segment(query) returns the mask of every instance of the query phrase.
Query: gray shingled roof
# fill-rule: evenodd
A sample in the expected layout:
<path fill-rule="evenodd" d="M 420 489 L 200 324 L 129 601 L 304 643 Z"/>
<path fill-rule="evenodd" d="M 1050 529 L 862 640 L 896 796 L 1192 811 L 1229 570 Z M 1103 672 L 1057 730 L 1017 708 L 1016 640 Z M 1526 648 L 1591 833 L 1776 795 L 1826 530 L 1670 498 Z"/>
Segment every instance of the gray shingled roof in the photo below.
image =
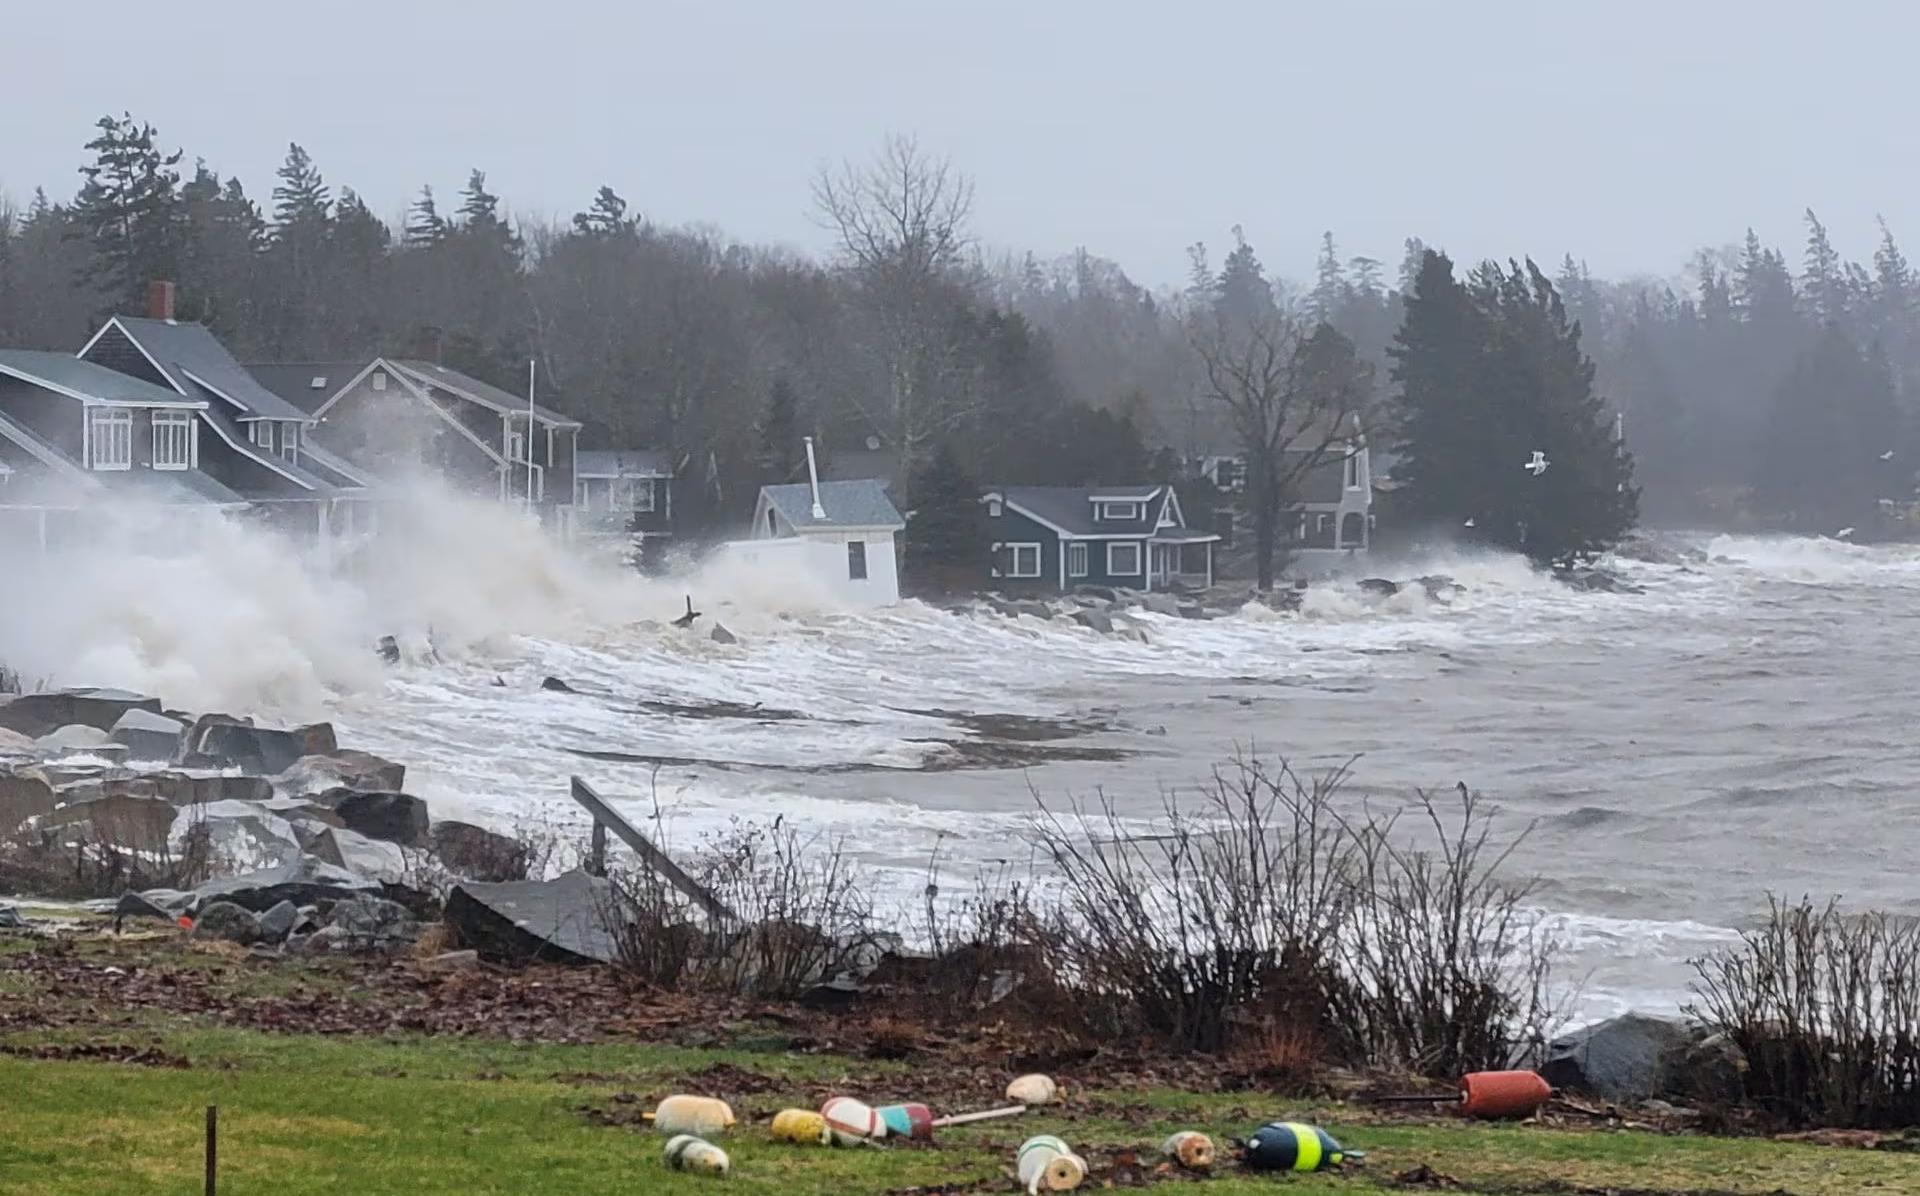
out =
<path fill-rule="evenodd" d="M 66 354 L 42 351 L 0 350 L 0 372 L 36 384 L 66 390 L 110 403 L 158 407 L 195 409 L 202 405 L 200 400 L 187 397 L 94 363 Z"/>
<path fill-rule="evenodd" d="M 448 367 L 418 360 L 393 360 L 393 364 L 415 381 L 455 392 L 472 401 L 503 414 L 524 414 L 530 406 L 524 395 L 518 396 Z M 579 428 L 579 422 L 550 409 L 536 404 L 532 409 L 539 420 L 560 427 Z"/>
<path fill-rule="evenodd" d="M 101 471 L 94 476 L 112 496 L 170 505 L 197 505 L 205 503 L 243 507 L 247 500 L 214 478 L 198 470 L 162 471 L 152 470 Z"/>
<path fill-rule="evenodd" d="M 121 316 L 116 321 L 183 393 L 207 398 L 231 411 L 238 404 L 238 420 L 260 419 L 312 421 L 310 415 L 258 382 L 202 324 Z M 198 378 L 205 386 L 196 385 L 192 378 Z M 208 386 L 219 393 L 205 393 Z"/>
<path fill-rule="evenodd" d="M 904 520 L 887 496 L 884 484 L 876 480 L 864 479 L 823 482 L 819 485 L 821 504 L 826 513 L 826 519 L 814 519 L 812 512 L 812 493 L 809 484 L 788 484 L 763 487 L 761 493 L 768 503 L 798 530 L 832 527 L 887 528 L 898 530 L 904 527 Z"/>
<path fill-rule="evenodd" d="M 647 450 L 581 450 L 576 453 L 575 476 L 590 478 L 642 477 L 666 478 L 672 475 L 664 453 Z"/>
<path fill-rule="evenodd" d="M 310 414 L 342 388 L 370 363 L 371 358 L 355 362 L 295 363 L 250 363 L 245 368 L 263 385 L 293 405 Z M 313 386 L 316 379 L 321 380 L 321 386 Z"/>
<path fill-rule="evenodd" d="M 1005 500 L 1072 534 L 1081 536 L 1126 534 L 1149 535 L 1154 531 L 1160 511 L 1160 502 L 1154 500 L 1164 488 L 1159 486 L 1100 486 L 1096 487 L 1010 487 L 999 489 Z M 1143 501 L 1143 517 L 1132 521 L 1094 520 L 1094 495 Z"/>
<path fill-rule="evenodd" d="M 217 424 L 219 433 L 238 453 L 266 466 L 285 477 L 296 479 L 306 486 L 298 495 L 307 498 L 337 496 L 342 490 L 359 488 L 337 486 L 278 454 L 251 443 L 247 438 L 246 428 L 241 427 L 229 408 L 223 405 L 205 411 L 204 416 L 210 423 Z M 259 500 L 263 494 L 248 494 L 249 500 Z"/>

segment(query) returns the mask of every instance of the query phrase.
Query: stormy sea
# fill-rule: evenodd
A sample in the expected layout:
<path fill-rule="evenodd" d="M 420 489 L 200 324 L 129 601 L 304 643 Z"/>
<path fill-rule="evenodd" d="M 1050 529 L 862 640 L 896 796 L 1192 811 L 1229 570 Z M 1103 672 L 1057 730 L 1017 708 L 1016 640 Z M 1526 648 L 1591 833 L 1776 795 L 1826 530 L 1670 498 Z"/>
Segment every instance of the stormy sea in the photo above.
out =
<path fill-rule="evenodd" d="M 1352 763 L 1342 800 L 1381 809 L 1464 782 L 1499 807 L 1498 838 L 1526 835 L 1505 866 L 1514 879 L 1535 878 L 1536 929 L 1567 949 L 1561 972 L 1581 1021 L 1629 1008 L 1668 1012 L 1689 1002 L 1690 959 L 1731 941 L 1775 893 L 1920 914 L 1909 861 L 1920 844 L 1920 759 L 1908 737 L 1920 655 L 1920 550 L 1830 541 L 1675 534 L 1656 538 L 1658 560 L 1608 561 L 1637 592 L 1578 592 L 1510 557 L 1465 551 L 1369 566 L 1386 577 L 1447 576 L 1458 586 L 1372 594 L 1352 580 L 1313 585 L 1294 614 L 1254 606 L 1208 621 L 1140 611 L 1130 637 L 973 606 L 838 613 L 791 581 L 710 565 L 654 580 L 554 547 L 532 526 L 448 500 L 422 504 L 406 550 L 347 546 L 326 562 L 297 559 L 259 533 L 225 524 L 162 545 L 131 527 L 123 541 L 31 565 L 10 587 L 0 657 L 31 683 L 115 685 L 148 691 L 185 708 L 336 722 L 342 740 L 400 761 L 434 813 L 508 828 L 584 828 L 566 785 L 578 773 L 672 844 L 693 843 L 736 820 L 772 818 L 845 840 L 877 892 L 919 893 L 936 855 L 944 878 L 1033 862 L 1024 832 L 1037 804 L 1102 794 L 1145 834 L 1155 828 L 1166 789 L 1193 786 L 1238 751 L 1314 771 Z M 385 665 L 369 646 L 384 633 L 402 641 L 402 662 Z M 690 598 L 703 617 L 689 630 L 671 624 Z"/>

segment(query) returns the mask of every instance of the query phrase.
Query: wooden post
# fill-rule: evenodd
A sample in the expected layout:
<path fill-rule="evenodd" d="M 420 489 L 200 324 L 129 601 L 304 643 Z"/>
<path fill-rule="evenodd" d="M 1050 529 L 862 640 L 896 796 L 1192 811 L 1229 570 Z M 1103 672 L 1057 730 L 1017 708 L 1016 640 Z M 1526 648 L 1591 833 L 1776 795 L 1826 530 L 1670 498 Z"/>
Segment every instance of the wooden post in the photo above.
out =
<path fill-rule="evenodd" d="M 590 854 L 587 870 L 590 875 L 598 877 L 606 877 L 607 832 L 604 825 L 596 820 L 592 828 Z"/>
<path fill-rule="evenodd" d="M 571 778 L 571 797 L 594 817 L 597 827 L 610 830 L 635 851 L 647 865 L 695 903 L 712 919 L 723 922 L 738 922 L 738 917 L 709 890 L 687 874 L 625 819 L 607 805 L 582 778 L 575 776 Z"/>
<path fill-rule="evenodd" d="M 206 1110 L 205 1133 L 205 1169 L 204 1190 L 205 1196 L 216 1196 L 217 1182 L 217 1135 L 218 1113 L 217 1106 L 209 1105 Z"/>

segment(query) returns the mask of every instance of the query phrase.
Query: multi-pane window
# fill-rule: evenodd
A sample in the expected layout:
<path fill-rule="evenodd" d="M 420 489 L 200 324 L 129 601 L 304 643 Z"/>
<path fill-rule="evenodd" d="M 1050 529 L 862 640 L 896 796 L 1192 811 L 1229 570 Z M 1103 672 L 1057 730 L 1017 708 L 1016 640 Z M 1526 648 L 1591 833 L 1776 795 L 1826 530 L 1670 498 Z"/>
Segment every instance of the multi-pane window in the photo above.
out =
<path fill-rule="evenodd" d="M 153 413 L 153 440 L 152 463 L 155 470 L 185 470 L 191 468 L 193 461 L 194 417 L 189 412 L 157 411 Z"/>
<path fill-rule="evenodd" d="M 92 468 L 96 470 L 128 470 L 132 468 L 133 452 L 133 415 L 132 410 L 96 407 L 89 410 Z"/>

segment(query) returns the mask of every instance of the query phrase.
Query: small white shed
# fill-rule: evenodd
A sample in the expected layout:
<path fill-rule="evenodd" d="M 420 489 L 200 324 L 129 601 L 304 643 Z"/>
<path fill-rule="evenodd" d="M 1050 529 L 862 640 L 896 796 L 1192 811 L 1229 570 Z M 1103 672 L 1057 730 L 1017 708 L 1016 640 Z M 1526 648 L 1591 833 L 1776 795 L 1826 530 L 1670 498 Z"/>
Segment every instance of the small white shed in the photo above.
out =
<path fill-rule="evenodd" d="M 766 562 L 771 569 L 806 569 L 809 578 L 856 607 L 889 606 L 899 601 L 896 537 L 906 523 L 878 480 L 817 481 L 808 444 L 810 482 L 762 487 L 756 506 L 748 554 Z M 764 542 L 797 541 L 817 546 L 801 552 L 751 552 Z"/>

